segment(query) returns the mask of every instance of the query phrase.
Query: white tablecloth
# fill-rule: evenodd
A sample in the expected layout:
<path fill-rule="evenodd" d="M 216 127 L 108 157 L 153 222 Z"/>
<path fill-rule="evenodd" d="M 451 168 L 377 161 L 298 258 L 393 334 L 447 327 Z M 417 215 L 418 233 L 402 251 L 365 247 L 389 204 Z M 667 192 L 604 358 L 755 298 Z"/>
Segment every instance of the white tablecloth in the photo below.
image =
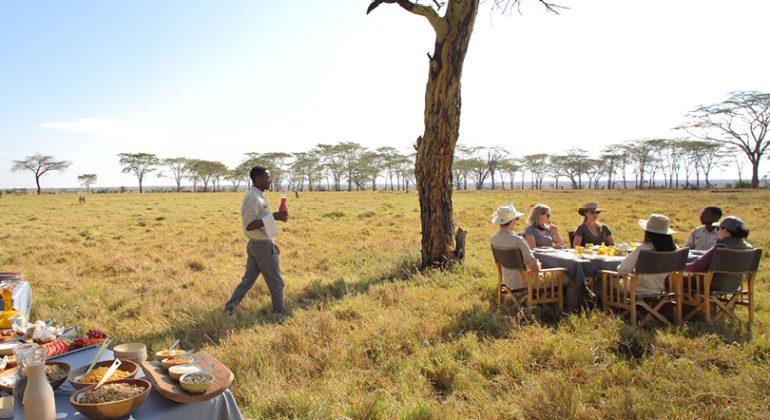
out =
<path fill-rule="evenodd" d="M 219 396 L 203 402 L 191 404 L 181 404 L 166 399 L 154 390 L 140 408 L 127 418 L 141 420 L 149 419 L 160 420 L 174 419 L 185 420 L 225 420 L 229 419 L 242 420 L 242 416 L 231 392 L 227 390 Z M 57 419 L 69 419 L 86 420 L 85 416 L 76 411 L 69 402 L 69 397 L 76 390 L 66 381 L 55 392 L 57 415 Z M 92 348 L 53 359 L 69 364 L 72 370 L 89 364 L 95 355 L 98 349 L 94 347 Z M 106 350 L 99 359 L 104 360 L 114 359 L 112 351 Z M 23 407 L 15 407 L 15 418 L 24 419 Z M 136 378 L 145 378 L 144 373 L 141 368 Z"/>

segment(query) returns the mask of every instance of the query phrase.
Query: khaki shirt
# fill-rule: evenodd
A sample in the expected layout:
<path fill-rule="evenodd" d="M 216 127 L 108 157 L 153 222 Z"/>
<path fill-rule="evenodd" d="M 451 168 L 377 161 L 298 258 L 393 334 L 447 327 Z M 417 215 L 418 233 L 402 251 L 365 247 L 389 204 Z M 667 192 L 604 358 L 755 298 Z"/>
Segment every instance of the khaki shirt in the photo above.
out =
<path fill-rule="evenodd" d="M 699 250 L 707 250 L 714 246 L 719 238 L 719 230 L 715 228 L 709 233 L 705 226 L 701 226 L 693 230 L 685 246 L 690 249 Z"/>
<path fill-rule="evenodd" d="M 506 228 L 501 228 L 498 232 L 490 237 L 490 242 L 493 247 L 501 250 L 520 249 L 525 265 L 530 266 L 536 261 L 535 257 L 524 238 L 516 234 L 512 231 Z M 505 267 L 501 267 L 502 271 L 503 283 L 510 289 L 514 290 L 528 287 L 521 272 L 517 270 L 512 270 Z"/>
<path fill-rule="evenodd" d="M 255 220 L 261 220 L 271 214 L 267 200 L 259 189 L 253 186 L 246 192 L 243 200 L 241 212 L 242 216 L 242 225 L 243 231 L 246 237 L 252 240 L 260 241 L 269 240 L 264 227 L 259 228 L 251 231 L 247 231 L 246 227 Z"/>

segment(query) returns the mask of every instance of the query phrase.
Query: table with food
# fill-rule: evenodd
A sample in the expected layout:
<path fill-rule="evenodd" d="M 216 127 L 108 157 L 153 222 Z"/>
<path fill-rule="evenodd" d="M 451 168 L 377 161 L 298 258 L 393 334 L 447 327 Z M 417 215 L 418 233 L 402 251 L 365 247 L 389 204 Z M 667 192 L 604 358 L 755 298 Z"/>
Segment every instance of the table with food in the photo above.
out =
<path fill-rule="evenodd" d="M 586 279 L 599 277 L 601 270 L 615 271 L 628 254 L 634 250 L 638 244 L 631 244 L 623 243 L 616 246 L 597 245 L 577 246 L 573 249 L 556 249 L 548 247 L 538 247 L 532 251 L 541 263 L 543 268 L 564 268 L 568 277 L 574 281 L 576 286 L 575 290 L 579 291 L 584 287 Z M 701 254 L 696 251 L 690 251 L 687 261 L 693 261 Z"/>
<path fill-rule="evenodd" d="M 0 390 L 9 395 L 0 398 L 0 418 L 54 418 L 48 415 L 53 413 L 57 419 L 85 416 L 93 419 L 114 418 L 169 419 L 243 419 L 229 387 L 235 377 L 228 368 L 206 352 L 175 348 L 178 341 L 168 348 L 154 352 L 148 358 L 147 347 L 142 343 L 126 343 L 115 345 L 106 333 L 96 330 L 81 332 L 77 327 L 65 328 L 51 320 L 25 324 L 14 329 L 0 330 L 0 334 L 8 339 L 0 344 Z"/>

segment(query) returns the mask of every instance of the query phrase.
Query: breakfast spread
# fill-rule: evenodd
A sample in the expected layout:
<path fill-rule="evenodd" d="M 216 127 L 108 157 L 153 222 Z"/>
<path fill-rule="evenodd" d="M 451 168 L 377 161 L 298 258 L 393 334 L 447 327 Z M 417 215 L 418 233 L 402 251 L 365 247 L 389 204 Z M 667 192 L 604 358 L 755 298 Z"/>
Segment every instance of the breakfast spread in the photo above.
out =
<path fill-rule="evenodd" d="M 80 399 L 79 403 L 92 404 L 97 404 L 118 401 L 128 399 L 141 394 L 145 389 L 144 387 L 125 383 L 116 383 L 118 384 L 107 383 L 99 388 L 87 393 Z"/>

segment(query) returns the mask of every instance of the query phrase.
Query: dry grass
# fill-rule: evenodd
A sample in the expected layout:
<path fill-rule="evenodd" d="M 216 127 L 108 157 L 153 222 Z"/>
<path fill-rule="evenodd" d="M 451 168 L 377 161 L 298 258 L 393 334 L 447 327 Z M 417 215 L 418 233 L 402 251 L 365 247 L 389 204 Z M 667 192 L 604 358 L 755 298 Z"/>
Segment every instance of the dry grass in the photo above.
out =
<path fill-rule="evenodd" d="M 78 205 L 76 196 L 9 196 L 0 201 L 0 270 L 23 271 L 34 287 L 33 318 L 55 317 L 66 323 L 107 330 L 121 342 L 139 340 L 156 349 L 179 336 L 187 346 L 204 347 L 233 369 L 237 377 L 233 390 L 245 414 L 252 417 L 348 418 L 538 418 L 765 417 L 770 409 L 770 315 L 768 311 L 768 259 L 764 260 L 759 278 L 756 319 L 753 335 L 739 325 L 693 323 L 674 329 L 635 330 L 600 314 L 567 317 L 553 323 L 494 303 L 495 274 L 487 242 L 494 229 L 487 219 L 498 204 L 511 201 L 526 211 L 538 201 L 551 205 L 555 222 L 565 231 L 580 221 L 575 209 L 583 202 L 596 200 L 607 210 L 601 215 L 620 241 L 637 241 L 643 236 L 635 221 L 657 211 L 670 216 L 680 245 L 697 222 L 699 209 L 712 203 L 745 219 L 753 230 L 749 241 L 768 250 L 770 231 L 764 224 L 770 215 L 769 192 L 465 192 L 455 194 L 455 223 L 469 230 L 466 264 L 449 272 L 414 272 L 419 256 L 419 211 L 415 193 L 305 193 L 290 202 L 291 218 L 279 239 L 291 317 L 281 323 L 270 315 L 268 291 L 260 279 L 232 320 L 222 316 L 221 308 L 242 274 L 246 244 L 239 228 L 240 193 L 92 195 L 86 205 Z"/>

